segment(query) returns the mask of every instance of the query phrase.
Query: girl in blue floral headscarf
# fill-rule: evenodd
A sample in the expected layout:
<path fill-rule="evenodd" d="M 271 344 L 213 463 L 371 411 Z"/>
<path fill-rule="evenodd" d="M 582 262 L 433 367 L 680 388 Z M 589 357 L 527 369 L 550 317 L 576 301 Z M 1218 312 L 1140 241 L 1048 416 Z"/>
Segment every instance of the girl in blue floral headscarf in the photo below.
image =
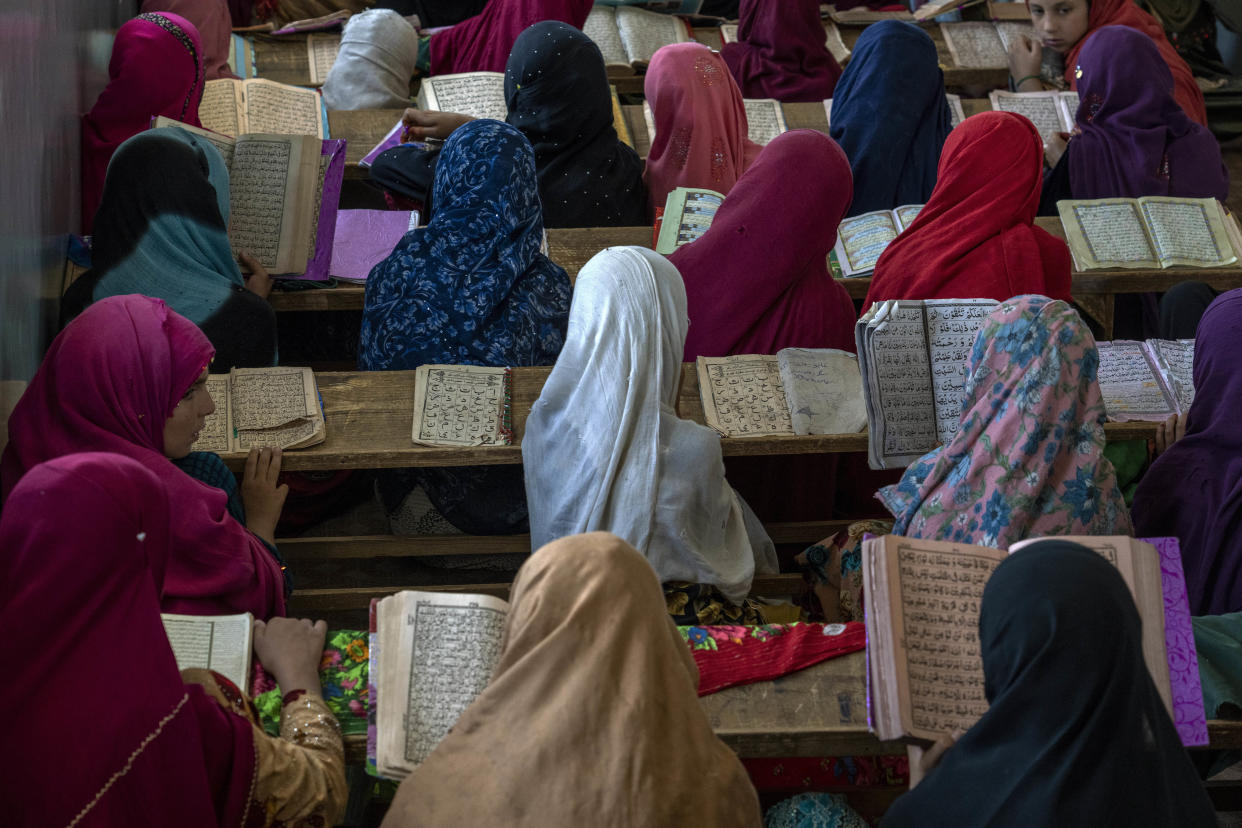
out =
<path fill-rule="evenodd" d="M 934 450 L 909 467 L 899 484 L 886 487 L 876 495 L 896 518 L 893 533 L 915 538 L 945 540 L 1005 548 L 1016 541 L 1035 536 L 1132 534 L 1130 519 L 1111 463 L 1103 455 L 1105 410 L 1097 382 L 1098 352 L 1088 327 L 1068 304 L 1039 296 L 1019 296 L 1004 302 L 991 312 L 973 347 L 958 432 L 950 443 Z"/>
<path fill-rule="evenodd" d="M 436 363 L 493 366 L 551 365 L 557 359 L 566 331 L 571 291 L 567 273 L 540 252 L 543 224 L 532 146 L 517 129 L 495 120 L 476 120 L 457 128 L 443 146 L 433 183 L 434 214 L 426 227 L 408 232 L 386 259 L 375 266 L 367 278 L 358 363 L 362 370 L 403 370 Z M 526 522 L 524 487 L 520 466 L 479 469 L 438 469 L 410 470 L 381 476 L 380 494 L 391 517 L 399 519 L 401 505 L 416 485 L 423 488 L 432 505 L 456 528 L 474 534 L 524 531 Z"/>

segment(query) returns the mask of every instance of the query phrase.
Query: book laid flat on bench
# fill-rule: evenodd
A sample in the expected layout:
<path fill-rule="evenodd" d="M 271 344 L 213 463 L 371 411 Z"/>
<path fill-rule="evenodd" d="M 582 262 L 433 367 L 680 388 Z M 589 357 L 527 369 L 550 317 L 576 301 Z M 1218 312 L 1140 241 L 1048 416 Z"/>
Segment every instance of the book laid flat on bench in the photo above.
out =
<path fill-rule="evenodd" d="M 942 443 L 947 444 L 958 430 L 968 362 L 977 334 L 997 302 L 992 299 L 889 300 L 875 303 L 859 320 L 854 331 L 869 429 L 868 450 L 869 465 L 874 469 L 906 467 Z"/>
<path fill-rule="evenodd" d="M 215 412 L 208 417 L 192 450 L 234 454 L 248 452 L 251 446 L 270 446 L 285 449 L 298 449 L 324 442 L 326 429 L 317 384 L 311 367 L 234 368 L 227 374 L 208 374 L 207 388 L 216 406 Z"/>
<path fill-rule="evenodd" d="M 199 110 L 200 121 L 206 129 L 233 137 L 249 133 L 267 133 L 314 136 L 321 139 L 329 137 L 326 109 L 318 92 L 314 90 L 283 84 L 260 78 L 242 80 L 222 78 L 206 82 Z"/>
<path fill-rule="evenodd" d="M 772 355 L 738 355 L 723 357 L 698 357 L 696 364 L 705 423 L 727 437 L 858 433 L 867 423 L 857 358 L 853 354 L 835 349 L 785 348 Z"/>
<path fill-rule="evenodd" d="M 887 20 L 898 20 L 912 23 L 915 19 L 911 12 L 903 10 L 885 11 L 877 11 L 864 6 L 838 11 L 834 6 L 828 6 L 830 19 L 838 24 L 847 25 L 866 25 Z"/>
<path fill-rule="evenodd" d="M 343 281 L 364 283 L 375 265 L 387 258 L 406 233 L 419 227 L 419 211 L 377 210 L 341 210 L 337 213 L 330 271 L 331 276 Z"/>
<path fill-rule="evenodd" d="M 309 83 L 313 86 L 322 86 L 339 53 L 342 37 L 340 33 L 307 34 L 306 42 L 309 73 Z"/>
<path fill-rule="evenodd" d="M 676 248 L 699 239 L 709 228 L 716 213 L 725 199 L 724 195 L 713 190 L 678 187 L 671 191 L 667 197 L 655 250 L 664 255 L 671 254 Z"/>
<path fill-rule="evenodd" d="M 1099 356 L 1098 381 L 1109 421 L 1120 422 L 1135 420 L 1146 421 L 1163 421 L 1173 414 L 1187 414 L 1194 399 L 1193 368 L 1195 340 L 1166 340 L 1155 339 L 1142 342 L 1122 340 L 1097 342 Z"/>
<path fill-rule="evenodd" d="M 867 640 L 869 721 L 879 739 L 908 738 L 934 740 L 947 732 L 969 729 L 988 710 L 978 636 L 979 610 L 984 588 L 993 570 L 1010 553 L 985 547 L 911 539 L 891 535 L 863 542 L 862 565 Z M 1139 540 L 1127 537 L 1063 537 L 1093 549 L 1116 566 L 1130 590 L 1141 617 L 1143 659 L 1185 745 L 1205 745 L 1208 741 L 1196 655 L 1178 543 L 1174 538 Z M 1019 547 L 1012 554 L 1031 554 Z"/>
<path fill-rule="evenodd" d="M 880 256 L 891 242 L 910 225 L 922 210 L 924 205 L 903 205 L 891 210 L 874 211 L 843 219 L 840 224 L 834 251 L 844 277 L 866 276 L 872 273 Z"/>
<path fill-rule="evenodd" d="M 972 22 L 941 23 L 940 27 L 946 44 L 957 66 L 967 68 L 997 69 L 1008 68 L 1008 51 L 1011 43 L 1022 35 L 1038 41 L 1034 28 L 1029 22 L 1013 21 Z"/>
<path fill-rule="evenodd" d="M 844 43 L 839 30 L 834 23 L 828 21 L 824 23 L 826 40 L 825 44 L 835 60 L 842 65 L 850 58 L 851 51 Z M 721 23 L 720 30 L 722 44 L 738 42 L 739 23 Z"/>
<path fill-rule="evenodd" d="M 317 17 L 292 21 L 280 28 L 272 30 L 271 35 L 290 35 L 313 31 L 320 31 L 340 28 L 352 14 L 349 10 L 340 10 Z"/>
<path fill-rule="evenodd" d="M 375 603 L 376 645 L 371 648 L 371 682 L 374 686 L 376 773 L 391 780 L 404 778 L 429 756 L 469 705 L 486 688 L 498 663 L 508 608 L 506 601 L 486 595 L 440 592 L 401 591 Z"/>
<path fill-rule="evenodd" d="M 416 368 L 412 438 L 415 445 L 460 447 L 491 445 L 511 445 L 513 441 L 511 414 L 511 369 L 503 367 L 489 367 L 465 365 L 423 365 Z"/>
<path fill-rule="evenodd" d="M 229 171 L 230 197 L 229 238 L 235 253 L 243 250 L 257 259 L 271 274 L 294 275 L 305 280 L 326 280 L 332 255 L 333 233 L 344 173 L 345 159 L 345 140 L 321 140 L 309 135 L 245 134 L 236 139 L 160 117 L 153 120 L 153 127 L 177 126 L 209 141 L 219 150 Z"/>
<path fill-rule="evenodd" d="M 1236 222 L 1214 198 L 1192 199 L 1148 196 L 1136 199 L 1059 200 L 1057 206 L 1076 271 L 1106 268 L 1162 269 L 1174 267 L 1219 267 L 1237 262 L 1242 239 Z"/>
<path fill-rule="evenodd" d="M 950 110 L 950 118 L 951 128 L 956 128 L 966 118 L 960 96 L 955 94 L 946 93 L 945 98 Z M 826 119 L 829 124 L 831 123 L 832 99 L 824 99 L 824 104 Z"/>
<path fill-rule="evenodd" d="M 245 693 L 249 692 L 254 617 L 249 613 L 215 616 L 200 616 L 163 613 L 161 618 L 179 670 L 194 668 L 209 669 L 226 677 Z"/>
<path fill-rule="evenodd" d="M 1051 91 L 1027 93 L 994 90 L 988 94 L 992 110 L 1016 113 L 1025 117 L 1033 123 L 1046 145 L 1056 133 L 1071 133 L 1075 126 L 1076 113 L 1079 106 L 1079 97 L 1076 91 Z"/>
<path fill-rule="evenodd" d="M 422 79 L 416 101 L 417 109 L 458 113 L 478 118 L 486 118 L 504 121 L 508 113 L 504 92 L 504 73 L 480 71 L 432 76 Z"/>
<path fill-rule="evenodd" d="M 645 67 L 659 48 L 669 44 L 691 40 L 689 29 L 679 17 L 626 6 L 617 7 L 595 4 L 581 29 L 599 47 L 610 74 L 629 74 Z"/>
<path fill-rule="evenodd" d="M 913 14 L 915 20 L 924 21 L 953 10 L 966 8 L 982 2 L 984 0 L 934 0 L 928 2 L 916 9 Z"/>

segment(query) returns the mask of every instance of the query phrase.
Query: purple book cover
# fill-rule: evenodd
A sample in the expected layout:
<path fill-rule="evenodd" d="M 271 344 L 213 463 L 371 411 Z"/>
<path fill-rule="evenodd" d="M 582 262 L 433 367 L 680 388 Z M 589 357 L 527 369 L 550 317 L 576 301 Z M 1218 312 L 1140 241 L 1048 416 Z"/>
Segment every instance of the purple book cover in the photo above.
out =
<path fill-rule="evenodd" d="M 1165 617 L 1165 637 L 1176 730 L 1185 746 L 1206 746 L 1209 741 L 1196 651 L 1178 540 L 1174 538 L 1146 538 L 1142 540 L 1153 545 L 1160 555 Z"/>
<path fill-rule="evenodd" d="M 346 141 L 342 139 L 329 139 L 322 142 L 322 155 L 330 157 L 326 168 L 317 228 L 317 234 L 314 257 L 308 261 L 305 273 L 291 277 L 300 280 L 325 281 L 329 279 L 336 222 L 344 173 Z"/>
<path fill-rule="evenodd" d="M 359 282 L 365 281 L 373 267 L 388 256 L 405 234 L 417 226 L 419 213 L 415 212 L 382 210 L 341 210 L 336 216 L 335 235 L 329 273 L 334 277 Z"/>
<path fill-rule="evenodd" d="M 359 161 L 359 166 L 365 168 L 369 168 L 374 162 L 377 157 L 383 152 L 394 147 L 398 146 L 402 143 L 401 139 L 404 129 L 404 125 L 403 121 L 399 121 L 384 137 L 379 144 L 378 144 Z"/>

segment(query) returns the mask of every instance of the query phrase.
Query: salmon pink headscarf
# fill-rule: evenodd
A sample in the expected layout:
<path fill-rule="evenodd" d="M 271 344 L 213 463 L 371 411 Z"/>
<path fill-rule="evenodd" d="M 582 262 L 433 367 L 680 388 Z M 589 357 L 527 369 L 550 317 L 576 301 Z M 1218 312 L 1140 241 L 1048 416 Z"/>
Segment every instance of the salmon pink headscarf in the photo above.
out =
<path fill-rule="evenodd" d="M 1071 261 L 1066 243 L 1033 224 L 1041 194 L 1043 150 L 1041 137 L 1030 121 L 1014 113 L 985 112 L 966 119 L 945 141 L 932 196 L 913 223 L 890 244 L 877 261 L 864 309 L 877 301 L 892 299 L 983 298 L 1002 301 L 1021 294 L 1037 294 L 1070 301 Z"/>

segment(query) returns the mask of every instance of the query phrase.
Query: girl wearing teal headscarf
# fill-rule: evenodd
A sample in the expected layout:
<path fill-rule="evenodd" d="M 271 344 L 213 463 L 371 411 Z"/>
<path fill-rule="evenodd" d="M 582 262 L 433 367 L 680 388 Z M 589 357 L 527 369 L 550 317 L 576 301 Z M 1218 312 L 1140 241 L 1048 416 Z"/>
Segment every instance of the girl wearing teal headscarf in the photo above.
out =
<path fill-rule="evenodd" d="M 217 351 L 211 370 L 274 365 L 277 357 L 275 315 L 266 298 L 271 278 L 248 255 L 242 258 L 255 274 L 245 279 L 233 256 L 227 233 L 230 203 L 228 170 L 219 152 L 207 141 L 180 128 L 163 128 L 140 133 L 120 145 L 109 164 L 100 207 L 95 219 L 92 256 L 94 268 L 69 287 L 62 304 L 62 318 L 65 323 L 92 302 L 112 295 L 141 294 L 164 300 L 173 310 L 194 322 L 205 333 Z"/>

